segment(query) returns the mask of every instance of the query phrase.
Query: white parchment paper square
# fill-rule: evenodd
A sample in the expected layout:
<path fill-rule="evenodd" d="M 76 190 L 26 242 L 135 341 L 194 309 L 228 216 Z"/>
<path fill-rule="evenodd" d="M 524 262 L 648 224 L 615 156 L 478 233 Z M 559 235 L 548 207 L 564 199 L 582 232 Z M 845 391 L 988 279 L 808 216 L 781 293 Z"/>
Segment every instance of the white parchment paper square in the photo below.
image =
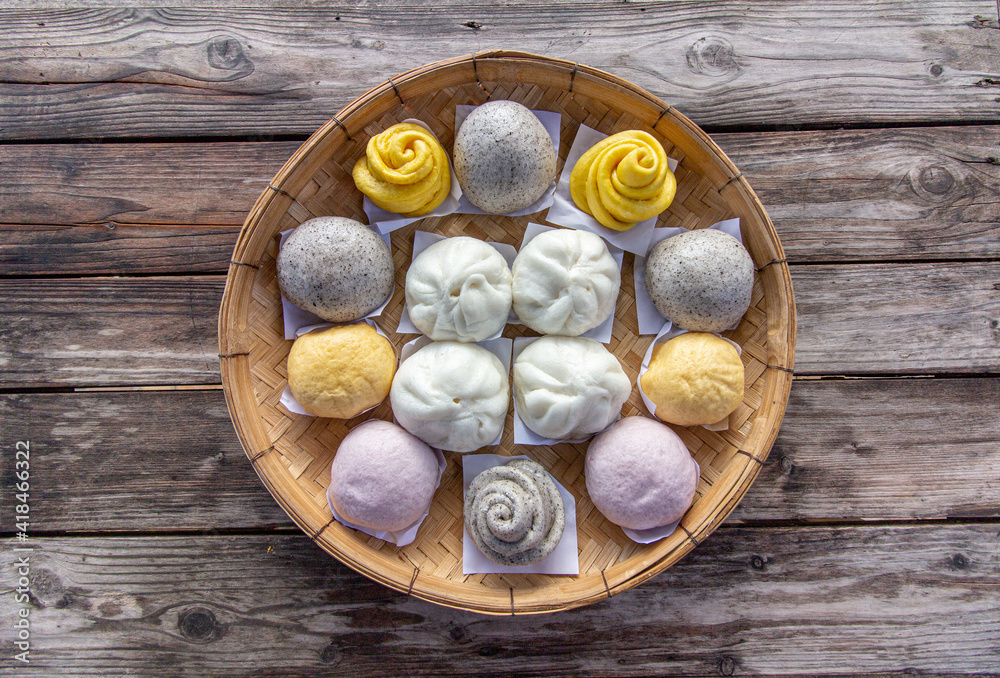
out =
<path fill-rule="evenodd" d="M 513 340 L 508 338 L 494 338 L 475 343 L 486 349 L 495 355 L 505 367 L 508 375 L 508 383 L 510 383 L 511 358 Z M 401 364 L 416 352 L 434 342 L 425 335 L 421 336 L 407 343 L 401 348 L 399 364 Z M 499 445 L 503 435 L 503 427 L 496 439 L 487 446 Z M 398 423 L 394 416 L 394 422 Z"/>
<path fill-rule="evenodd" d="M 639 331 L 640 335 L 659 333 L 666 319 L 659 313 L 648 294 L 645 284 L 646 266 L 649 253 L 659 242 L 689 230 L 676 227 L 654 229 L 649 244 L 648 251 L 636 255 L 634 265 L 635 300 Z M 708 228 L 712 230 L 720 230 L 736 238 L 742 243 L 739 219 L 735 218 L 719 222 Z M 740 323 L 737 320 L 737 325 L 728 329 L 734 329 Z"/>
<path fill-rule="evenodd" d="M 370 528 L 353 524 L 342 517 L 335 508 L 330 498 L 329 486 L 326 494 L 328 505 L 335 519 L 347 527 L 358 530 L 373 537 L 396 544 L 398 546 L 404 546 L 413 542 L 420 526 L 429 514 L 430 505 L 416 521 L 402 530 L 392 531 L 377 530 Z M 431 448 L 435 454 L 439 470 L 437 483 L 435 487 L 435 491 L 439 486 L 442 475 L 447 466 L 447 462 L 442 452 L 435 448 Z M 367 425 L 368 421 L 355 428 Z"/>
<path fill-rule="evenodd" d="M 285 387 L 279 400 L 280 404 L 287 410 L 292 413 L 312 417 L 318 416 L 308 411 L 296 400 L 287 382 Z M 300 328 L 296 334 L 296 338 L 314 330 L 323 329 L 334 326 L 334 324 L 328 323 Z M 388 339 L 387 335 L 371 320 L 364 321 L 375 329 L 377 333 Z M 381 403 L 381 402 L 361 412 L 360 414 L 371 411 Z"/>
<path fill-rule="evenodd" d="M 386 234 L 421 219 L 454 213 L 458 207 L 462 194 L 461 189 L 452 164 L 450 155 L 445 151 L 449 164 L 451 185 L 449 194 L 442 203 L 428 214 L 417 217 L 404 217 L 398 214 L 387 211 L 374 204 L 367 195 L 363 195 L 363 208 L 369 220 L 369 224 L 374 224 L 380 233 Z M 415 124 L 425 129 L 438 139 L 429 126 L 420 120 L 410 118 L 402 122 Z"/>
<path fill-rule="evenodd" d="M 282 294 L 280 296 L 282 307 L 284 338 L 288 340 L 293 340 L 302 334 L 317 328 L 334 324 L 320 317 L 293 304 Z M 367 319 L 380 316 L 392 297 L 391 292 L 383 304 L 362 318 Z M 280 232 L 279 251 L 285 242 L 294 229 Z M 379 234 L 389 247 L 391 252 L 391 243 L 388 234 Z"/>
<path fill-rule="evenodd" d="M 609 316 L 599 325 L 578 336 L 591 338 L 605 344 L 610 342 L 612 337 L 617 302 L 617 298 Z M 557 229 L 553 227 L 531 222 L 526 226 L 521 245 L 521 249 L 535 237 L 541 233 Z M 620 274 L 623 263 L 624 251 L 614 246 L 606 243 L 610 254 L 617 264 Z M 512 321 L 523 325 L 519 319 Z"/>
<path fill-rule="evenodd" d="M 605 227 L 592 216 L 578 208 L 572 198 L 569 186 L 571 174 L 577 162 L 585 152 L 608 136 L 581 123 L 563 168 L 546 221 L 568 227 L 591 231 L 622 250 L 644 255 L 650 247 L 649 239 L 659 216 L 638 223 L 627 231 L 619 231 Z M 679 164 L 676 160 L 668 157 L 668 167 L 673 172 Z"/>
<path fill-rule="evenodd" d="M 468 533 L 467 529 L 463 528 L 463 574 L 494 573 L 534 573 L 558 575 L 579 575 L 579 567 L 575 499 L 571 493 L 553 477 L 555 483 L 563 499 L 565 511 L 565 527 L 563 535 L 555 550 L 547 557 L 536 563 L 525 566 L 505 566 L 494 562 L 483 555 Z M 486 454 L 470 454 L 462 457 L 463 471 L 463 500 L 468 487 L 476 476 L 487 469 L 505 464 L 515 459 L 530 459 L 525 456 L 510 457 Z"/>
<path fill-rule="evenodd" d="M 558 154 L 560 146 L 561 122 L 561 113 L 541 110 L 530 110 L 543 125 L 551 138 L 554 148 Z M 521 216 L 539 212 L 552 205 L 553 195 L 556 189 L 555 176 L 540 198 L 531 205 L 523 209 L 510 213 L 504 216 Z M 455 111 L 455 128 L 456 135 L 462 123 L 477 106 L 467 105 L 457 105 Z M 463 195 L 460 200 L 458 208 L 454 211 L 459 213 L 476 214 L 488 214 L 475 206 Z"/>
<path fill-rule="evenodd" d="M 668 320 L 648 348 L 642 363 L 636 380 L 636 384 L 642 400 L 649 412 L 655 416 L 656 406 L 648 397 L 643 390 L 641 381 L 644 374 L 648 371 L 655 346 L 689 331 L 675 327 Z M 701 425 L 705 429 L 713 431 L 724 431 L 729 429 L 729 415 L 722 420 L 713 424 Z M 711 333 L 726 341 L 736 348 L 738 354 L 742 356 L 742 347 L 735 342 L 718 334 Z"/>
<path fill-rule="evenodd" d="M 414 241 L 412 251 L 411 262 L 431 244 L 445 239 L 445 236 L 430 232 L 416 230 L 414 234 Z M 420 334 L 420 330 L 414 325 L 409 315 L 407 306 L 404 302 L 400 319 L 396 331 L 400 334 Z M 504 257 L 509 269 L 512 265 L 518 251 L 511 245 L 502 243 L 487 241 L 487 243 L 496 249 Z M 505 326 L 488 339 L 494 339 L 501 336 Z M 508 322 L 515 322 L 516 318 L 512 311 L 508 317 Z"/>

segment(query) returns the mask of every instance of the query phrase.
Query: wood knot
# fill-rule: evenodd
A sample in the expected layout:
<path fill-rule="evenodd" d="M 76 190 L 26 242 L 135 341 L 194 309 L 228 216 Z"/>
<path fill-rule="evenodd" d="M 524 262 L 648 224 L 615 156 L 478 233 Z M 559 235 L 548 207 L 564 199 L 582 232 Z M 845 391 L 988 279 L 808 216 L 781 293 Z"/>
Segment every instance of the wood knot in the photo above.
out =
<path fill-rule="evenodd" d="M 178 620 L 178 628 L 183 637 L 194 642 L 205 643 L 213 641 L 219 636 L 220 628 L 212 611 L 202 607 L 193 607 L 181 613 Z"/>
<path fill-rule="evenodd" d="M 918 181 L 921 187 L 929 193 L 940 195 L 948 192 L 955 184 L 954 176 L 945 168 L 941 166 L 935 165 L 924 169 L 919 174 Z"/>
<path fill-rule="evenodd" d="M 731 657 L 725 656 L 721 658 L 719 665 L 719 674 L 725 676 L 733 676 L 736 668 L 736 661 Z"/>
<path fill-rule="evenodd" d="M 455 625 L 450 629 L 449 634 L 453 641 L 457 643 L 461 643 L 469 638 L 464 626 Z"/>
<path fill-rule="evenodd" d="M 210 67 L 220 70 L 233 72 L 229 80 L 245 77 L 254 71 L 254 65 L 245 54 L 241 43 L 233 38 L 217 38 L 208 44 L 207 51 L 207 57 Z"/>
<path fill-rule="evenodd" d="M 943 67 L 938 64 L 933 64 L 930 69 L 931 74 L 936 77 L 941 76 L 943 72 Z"/>
<path fill-rule="evenodd" d="M 59 609 L 66 607 L 67 597 L 66 589 L 58 576 L 47 568 L 38 568 L 31 571 L 29 577 L 28 593 L 37 605 L 44 608 L 53 607 Z"/>
<path fill-rule="evenodd" d="M 335 643 L 331 643 L 323 649 L 320 655 L 320 659 L 323 663 L 330 664 L 335 664 L 339 663 L 341 655 L 340 650 Z"/>
<path fill-rule="evenodd" d="M 750 564 L 753 569 L 759 571 L 765 570 L 766 566 L 766 561 L 762 556 L 755 555 L 750 559 Z"/>
<path fill-rule="evenodd" d="M 787 474 L 793 470 L 794 466 L 790 458 L 785 455 L 781 455 L 779 459 L 779 464 L 782 471 Z"/>
<path fill-rule="evenodd" d="M 952 564 L 955 569 L 966 569 L 968 566 L 968 560 L 962 553 L 958 553 L 953 555 L 951 559 Z"/>
<path fill-rule="evenodd" d="M 731 43 L 721 37 L 706 37 L 696 40 L 688 50 L 686 56 L 689 68 L 696 73 L 717 77 L 735 74 L 738 70 L 738 65 L 734 57 L 734 49 Z"/>

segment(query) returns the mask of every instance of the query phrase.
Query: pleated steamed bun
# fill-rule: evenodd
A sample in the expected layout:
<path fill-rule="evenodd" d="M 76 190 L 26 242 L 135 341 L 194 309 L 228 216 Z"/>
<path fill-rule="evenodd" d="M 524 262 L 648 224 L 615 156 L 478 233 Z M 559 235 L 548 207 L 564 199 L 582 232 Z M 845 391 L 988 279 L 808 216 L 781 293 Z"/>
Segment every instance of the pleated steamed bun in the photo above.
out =
<path fill-rule="evenodd" d="M 512 275 L 505 259 L 495 248 L 483 241 L 471 237 L 461 236 L 441 240 L 428 247 L 415 258 L 406 274 L 405 293 L 408 313 L 414 325 L 423 333 L 435 341 L 452 340 L 467 342 L 476 342 L 489 338 L 501 330 L 507 322 L 512 300 L 511 282 Z"/>
<path fill-rule="evenodd" d="M 576 337 L 547 336 L 538 339 L 526 347 L 518 356 L 513 366 L 514 396 L 518 414 L 527 427 L 538 434 L 551 439 L 573 439 L 584 438 L 605 428 L 618 416 L 631 391 L 631 383 L 617 359 L 601 344 L 593 339 Z"/>
<path fill-rule="evenodd" d="M 399 366 L 390 390 L 390 400 L 394 416 L 405 429 L 431 446 L 444 450 L 466 453 L 491 444 L 501 434 L 508 409 L 510 393 L 507 371 L 503 364 L 494 354 L 479 345 L 455 342 L 433 342 L 414 353 Z"/>
<path fill-rule="evenodd" d="M 619 268 L 602 239 L 591 232 L 571 229 L 556 229 L 541 233 L 523 246 L 513 264 L 513 308 L 519 319 L 526 325 L 539 333 L 567 336 L 577 336 L 603 323 L 612 312 L 620 289 L 621 277 Z"/>

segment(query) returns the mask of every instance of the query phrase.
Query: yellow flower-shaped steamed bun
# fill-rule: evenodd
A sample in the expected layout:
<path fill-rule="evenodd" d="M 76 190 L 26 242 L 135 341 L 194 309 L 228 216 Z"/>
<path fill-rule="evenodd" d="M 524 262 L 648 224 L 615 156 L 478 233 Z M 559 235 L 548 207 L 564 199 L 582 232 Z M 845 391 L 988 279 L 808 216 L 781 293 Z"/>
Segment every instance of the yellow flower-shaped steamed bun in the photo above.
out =
<path fill-rule="evenodd" d="M 349 325 L 336 326 L 307 333 L 295 340 L 288 356 L 288 379 L 290 388 L 295 398 L 307 411 L 318 416 L 345 419 L 353 417 L 381 402 L 388 395 L 395 370 L 395 354 L 390 342 L 367 323 L 362 322 Z"/>
<path fill-rule="evenodd" d="M 670 205 L 676 192 L 676 179 L 667 162 L 667 157 L 661 144 L 651 135 L 643 131 L 631 130 L 609 136 L 584 153 L 573 168 L 570 179 L 570 193 L 577 207 L 592 216 L 603 225 L 614 230 L 626 231 L 637 223 L 659 215 Z"/>
<path fill-rule="evenodd" d="M 687 332 L 654 347 L 649 368 L 641 378 L 642 390 L 655 406 L 654 416 L 664 421 L 683 426 L 714 424 L 724 419 L 742 402 L 744 391 L 744 367 L 737 351 L 729 342 L 712 334 L 697 332 Z"/>
<path fill-rule="evenodd" d="M 414 123 L 399 123 L 370 139 L 366 151 L 366 156 L 359 159 L 352 170 L 355 185 L 380 208 L 407 217 L 421 216 L 430 212 L 440 205 L 450 193 L 451 179 L 448 158 L 443 148 L 431 132 Z"/>

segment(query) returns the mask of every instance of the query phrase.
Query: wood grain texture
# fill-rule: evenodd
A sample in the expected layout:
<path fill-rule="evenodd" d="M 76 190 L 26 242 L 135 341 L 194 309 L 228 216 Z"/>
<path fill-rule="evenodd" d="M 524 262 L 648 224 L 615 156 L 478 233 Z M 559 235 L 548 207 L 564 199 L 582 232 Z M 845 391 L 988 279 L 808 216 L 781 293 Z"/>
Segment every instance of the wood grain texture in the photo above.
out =
<path fill-rule="evenodd" d="M 234 243 L 239 232 L 239 226 L 185 226 L 120 224 L 110 221 L 102 224 L 70 225 L 0 224 L 0 274 L 10 276 L 124 275 L 135 274 L 223 273 L 229 268 Z"/>
<path fill-rule="evenodd" d="M 797 381 L 779 436 L 760 476 L 728 521 L 763 521 L 897 520 L 1000 517 L 1000 379 Z M 32 523 L 34 532 L 90 532 L 291 528 L 295 527 L 257 479 L 233 432 L 221 390 L 8 395 L 0 397 L 4 441 L 29 440 L 37 453 L 32 470 Z M 0 532 L 13 532 L 13 466 L 3 467 L 0 498 Z"/>
<path fill-rule="evenodd" d="M 955 127 L 876 130 L 785 132 L 762 134 L 717 134 L 712 136 L 748 179 L 776 225 L 787 255 L 792 262 L 833 262 L 848 261 L 998 258 L 1000 241 L 1000 127 Z"/>
<path fill-rule="evenodd" d="M 0 280 L 0 388 L 182 384 L 215 384 L 220 382 L 215 325 L 224 282 L 222 277 L 169 277 L 165 278 L 16 279 Z M 793 266 L 798 320 L 798 343 L 795 370 L 797 375 L 966 373 L 991 375 L 1000 372 L 1000 296 L 996 295 L 1000 263 Z"/>
<path fill-rule="evenodd" d="M 937 0 L 925 3 L 881 2 L 875 8 L 842 1 L 803 7 L 771 2 L 748 7 L 743 3 L 620 4 L 615 2 L 482 5 L 454 1 L 284 9 L 122 9 L 7 11 L 0 18 L 5 39 L 0 43 L 0 128 L 4 139 L 24 139 L 242 134 L 310 133 L 359 93 L 397 73 L 431 61 L 484 49 L 517 47 L 549 56 L 577 60 L 622 76 L 660 96 L 702 125 L 776 125 L 995 119 L 998 33 L 996 4 L 991 0 Z"/>
<path fill-rule="evenodd" d="M 238 227 L 269 180 L 298 147 L 297 142 L 248 143 L 52 145 L 0 146 L 0 167 L 12 168 L 0 176 L 0 223 L 0 272 L 17 275 L 108 274 L 189 272 L 226 273 Z M 995 258 L 1000 248 L 1000 163 L 1000 127 L 966 127 L 712 135 L 745 174 L 774 220 L 788 257 L 792 262 Z"/>
<path fill-rule="evenodd" d="M 729 520 L 901 520 L 988 517 L 1000 517 L 1000 379 L 857 379 L 841 381 L 796 380 L 779 436 L 758 478 Z"/>
<path fill-rule="evenodd" d="M 96 224 L 241 225 L 257 196 L 300 144 L 296 142 L 254 143 L 221 143 L 203 144 L 162 143 L 148 144 L 72 144 L 0 146 L 0 205 L 4 206 L 0 218 L 5 223 L 65 225 Z"/>
<path fill-rule="evenodd" d="M 217 315 L 225 279 L 215 277 L 121 279 L 107 278 L 0 280 L 0 388 L 76 386 L 182 384 L 221 383 L 218 360 Z"/>
<path fill-rule="evenodd" d="M 981 264 L 941 264 L 796 267 L 793 274 L 798 318 L 798 335 L 795 374 L 846 374 L 885 373 L 908 374 L 960 372 L 965 373 L 997 373 L 1000 369 L 1000 263 Z"/>
<path fill-rule="evenodd" d="M 143 391 L 58 394 L 25 394 L 0 396 L 3 441 L 26 440 L 31 444 L 31 526 L 33 532 L 161 531 L 295 527 L 257 478 L 235 435 L 221 390 L 147 392 Z M 14 530 L 14 464 L 1 468 L 4 490 L 0 503 L 6 510 L 0 521 L 0 530 L 9 533 Z"/>
<path fill-rule="evenodd" d="M 721 529 L 678 565 L 641 586 L 604 602 L 551 617 L 485 617 L 434 606 L 390 591 L 340 566 L 301 535 L 192 537 L 36 539 L 31 557 L 32 664 L 17 671 L 24 676 L 162 675 L 165 666 L 173 676 L 428 675 L 747 675 L 774 676 L 884 674 L 954 675 L 979 671 L 988 676 L 1000 663 L 1000 554 L 995 525 Z M 9 622 L 17 607 L 9 594 L 0 601 L 0 616 Z M 15 558 L 10 548 L 1 549 L 0 561 L 8 572 Z M 9 646 L 13 625 L 0 626 L 0 639 Z"/>

